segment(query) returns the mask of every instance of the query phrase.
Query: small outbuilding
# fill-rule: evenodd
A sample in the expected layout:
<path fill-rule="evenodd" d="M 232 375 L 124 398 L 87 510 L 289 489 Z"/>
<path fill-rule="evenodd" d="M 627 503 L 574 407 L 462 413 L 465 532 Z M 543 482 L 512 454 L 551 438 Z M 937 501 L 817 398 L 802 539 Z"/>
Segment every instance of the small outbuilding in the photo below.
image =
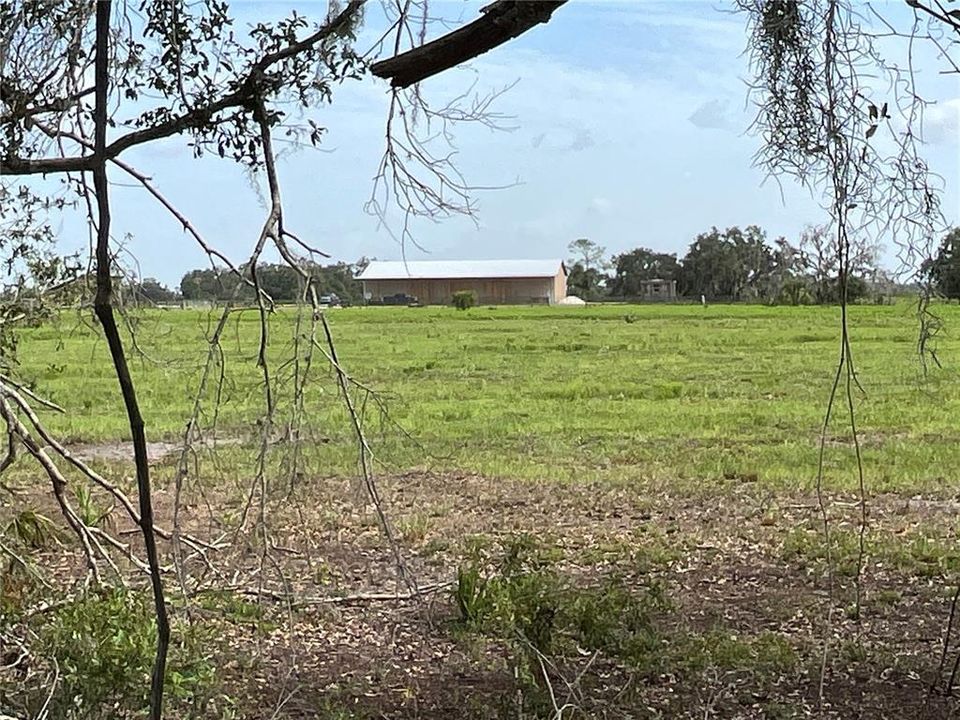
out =
<path fill-rule="evenodd" d="M 421 304 L 449 304 L 455 292 L 472 291 L 479 304 L 555 304 L 567 295 L 567 270 L 562 260 L 483 260 L 479 261 L 372 261 L 356 278 L 362 282 L 364 297 L 373 303 L 400 296 L 416 297 Z"/>
<path fill-rule="evenodd" d="M 676 280 L 655 279 L 645 280 L 640 282 L 641 299 L 647 301 L 669 301 L 677 299 Z"/>

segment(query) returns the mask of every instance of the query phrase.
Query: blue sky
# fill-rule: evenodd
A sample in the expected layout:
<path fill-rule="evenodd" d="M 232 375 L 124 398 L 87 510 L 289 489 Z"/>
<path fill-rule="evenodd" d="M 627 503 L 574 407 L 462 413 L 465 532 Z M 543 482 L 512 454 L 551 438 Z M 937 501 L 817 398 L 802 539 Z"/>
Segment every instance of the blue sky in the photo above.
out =
<path fill-rule="evenodd" d="M 682 254 L 697 233 L 715 226 L 759 224 L 773 237 L 796 238 L 805 224 L 823 221 L 824 213 L 807 192 L 787 182 L 782 190 L 751 165 L 760 140 L 745 133 L 752 116 L 747 102 L 744 18 L 723 11 L 721 4 L 693 2 L 596 2 L 575 0 L 557 11 L 552 20 L 463 68 L 423 82 L 422 93 L 438 106 L 475 84 L 479 93 L 517 83 L 498 100 L 495 111 L 510 116 L 508 133 L 470 126 L 457 133 L 458 164 L 471 184 L 511 188 L 479 193 L 477 224 L 465 218 L 413 226 L 419 248 L 406 247 L 408 259 L 565 258 L 570 240 L 588 236 L 614 253 L 641 246 Z M 388 94 L 386 82 L 370 78 L 338 87 L 332 106 L 315 109 L 311 116 L 328 129 L 321 151 L 307 148 L 285 153 L 280 166 L 287 226 L 300 236 L 345 262 L 364 256 L 395 260 L 401 256 L 400 244 L 364 210 L 382 150 Z M 211 242 L 241 262 L 257 237 L 264 213 L 258 181 L 219 157 L 193 160 L 183 140 L 175 138 L 123 156 L 147 174 Z M 205 257 L 179 227 L 143 190 L 118 184 L 114 190 L 115 235 L 132 234 L 129 249 L 142 274 L 175 286 L 186 270 L 205 265 Z M 939 101 L 927 114 L 928 159 L 947 184 L 943 203 L 951 222 L 960 222 L 960 79 L 938 73 L 940 65 L 931 54 L 920 68 L 926 96 Z M 239 24 L 279 18 L 294 8 L 310 17 L 322 15 L 327 3 L 236 3 Z M 431 14 L 470 21 L 486 2 L 430 0 Z M 70 218 L 61 227 L 63 246 L 86 247 L 86 232 Z M 385 28 L 380 10 L 369 12 L 362 37 L 368 42 Z M 907 20 L 902 3 L 890 4 L 897 20 Z M 444 31 L 435 25 L 428 37 Z M 126 182 L 116 171 L 111 179 Z"/>

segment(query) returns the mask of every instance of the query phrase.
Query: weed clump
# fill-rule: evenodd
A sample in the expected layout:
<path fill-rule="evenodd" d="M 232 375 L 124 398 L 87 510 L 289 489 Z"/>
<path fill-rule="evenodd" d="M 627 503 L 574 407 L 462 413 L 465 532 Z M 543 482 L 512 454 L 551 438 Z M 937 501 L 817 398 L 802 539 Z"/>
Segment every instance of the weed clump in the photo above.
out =
<path fill-rule="evenodd" d="M 455 292 L 452 297 L 452 303 L 455 308 L 459 310 L 464 311 L 476 305 L 476 294 L 472 291 L 464 290 Z"/>
<path fill-rule="evenodd" d="M 38 660 L 56 658 L 56 665 L 48 671 L 28 672 L 22 683 L 4 693 L 9 707 L 34 718 L 45 705 L 49 716 L 66 720 L 99 720 L 143 717 L 149 702 L 150 676 L 154 659 L 156 627 L 149 599 L 145 594 L 116 588 L 104 588 L 81 595 L 44 616 L 31 633 L 30 654 Z M 173 628 L 166 678 L 165 698 L 170 715 L 186 719 L 229 717 L 229 700 L 219 693 L 211 650 L 215 636 L 210 626 L 182 623 Z M 56 685 L 49 685 L 50 677 L 56 677 Z"/>
<path fill-rule="evenodd" d="M 476 546 L 467 561 L 459 567 L 454 595 L 463 625 L 471 630 L 527 646 L 544 655 L 575 654 L 578 650 L 599 651 L 628 663 L 638 669 L 653 669 L 661 640 L 655 625 L 655 616 L 669 608 L 662 589 L 656 584 L 636 590 L 613 578 L 598 586 L 582 588 L 565 579 L 557 568 L 558 554 L 544 547 L 527 535 L 507 539 L 497 554 Z"/>

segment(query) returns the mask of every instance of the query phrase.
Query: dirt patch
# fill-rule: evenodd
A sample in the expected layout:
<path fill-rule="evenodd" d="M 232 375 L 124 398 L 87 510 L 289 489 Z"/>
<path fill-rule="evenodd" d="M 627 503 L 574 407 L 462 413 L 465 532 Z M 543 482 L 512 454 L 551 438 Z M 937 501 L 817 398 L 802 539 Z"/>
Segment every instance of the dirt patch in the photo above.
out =
<path fill-rule="evenodd" d="M 104 442 L 72 445 L 68 449 L 73 455 L 84 462 L 90 462 L 133 463 L 134 452 L 132 442 Z M 148 442 L 147 447 L 148 460 L 152 463 L 157 463 L 179 451 L 181 447 L 179 443 L 157 442 Z"/>
<path fill-rule="evenodd" d="M 956 702 L 927 692 L 942 650 L 942 630 L 949 613 L 949 584 L 927 563 L 932 541 L 950 542 L 955 535 L 956 510 L 953 500 L 885 495 L 869 499 L 870 547 L 861 572 L 860 617 L 851 614 L 856 592 L 841 540 L 856 539 L 860 509 L 855 496 L 827 497 L 827 513 L 838 543 L 832 580 L 819 543 L 820 509 L 814 497 L 797 493 L 772 494 L 751 483 L 732 483 L 720 493 L 677 495 L 644 487 L 524 482 L 465 474 L 415 472 L 381 478 L 380 490 L 407 563 L 423 587 L 451 582 L 477 538 L 493 543 L 516 534 L 530 535 L 559 552 L 558 568 L 571 582 L 588 588 L 613 577 L 633 589 L 661 583 L 671 608 L 656 620 L 667 645 L 686 642 L 703 656 L 666 672 L 651 675 L 613 657 L 588 653 L 556 661 L 570 664 L 569 678 L 585 671 L 579 704 L 587 717 L 644 718 L 851 718 L 955 717 Z M 373 718 L 517 717 L 516 659 L 501 641 L 464 634 L 450 590 L 438 590 L 418 599 L 323 602 L 323 598 L 404 592 L 392 556 L 362 491 L 350 478 L 304 478 L 286 494 L 276 491 L 264 505 L 267 533 L 256 529 L 260 503 L 246 495 L 250 482 L 184 489 L 181 518 L 184 528 L 204 537 L 230 537 L 247 507 L 247 528 L 231 546 L 208 554 L 214 574 L 195 553 L 186 560 L 194 591 L 230 585 L 244 603 L 264 601 L 262 622 L 239 622 L 235 611 L 202 603 L 205 618 L 220 627 L 217 656 L 223 680 L 245 718 L 262 717 L 263 707 L 278 708 L 277 719 L 302 720 L 319 716 Z M 159 486 L 155 495 L 158 523 L 171 524 L 173 491 Z M 918 562 L 890 554 L 918 532 L 924 540 Z M 783 646 L 794 658 L 787 667 L 768 668 L 766 655 Z M 822 646 L 830 638 L 823 699 L 818 692 Z M 299 602 L 293 609 L 271 599 L 290 590 Z M 113 531 L 128 538 L 134 527 L 118 516 Z M 259 539 L 267 536 L 270 549 L 266 562 Z M 170 544 L 160 544 L 169 563 Z"/>
<path fill-rule="evenodd" d="M 609 658 L 591 669 L 595 687 L 596 716 L 701 718 L 847 717 L 902 718 L 925 712 L 929 718 L 951 717 L 957 708 L 951 699 L 926 693 L 940 653 L 941 629 L 950 609 L 944 581 L 916 576 L 871 556 L 865 561 L 861 618 L 851 618 L 852 578 L 837 576 L 831 601 L 829 575 L 812 547 L 799 555 L 785 552 L 792 534 L 803 528 L 815 538 L 821 521 L 816 498 L 801 494 L 769 494 L 749 484 L 734 484 L 721 495 L 680 496 L 623 486 L 537 483 L 464 474 L 416 472 L 381 478 L 380 490 L 411 568 L 423 584 L 450 582 L 472 541 L 527 533 L 562 551 L 562 570 L 581 584 L 595 584 L 615 575 L 631 583 L 663 582 L 674 609 L 662 621 L 665 633 L 682 637 L 721 638 L 730 644 L 760 637 L 782 638 L 797 655 L 792 670 L 769 675 L 750 666 L 764 658 L 738 659 L 732 669 L 720 664 L 679 675 L 644 677 Z M 297 691 L 280 717 L 305 719 L 320 702 L 346 703 L 359 717 L 422 718 L 471 717 L 502 717 L 517 693 L 511 657 L 498 643 L 456 636 L 456 607 L 447 593 L 435 593 L 425 605 L 411 601 L 316 607 L 301 612 L 292 630 L 269 638 L 239 640 L 281 673 L 284 667 Z M 295 552 L 283 553 L 289 584 L 303 595 L 390 591 L 398 588 L 392 558 L 362 495 L 350 479 L 316 477 L 303 485 L 301 500 L 273 508 L 276 543 Z M 922 527 L 925 538 L 951 538 L 955 520 L 951 501 L 886 495 L 871 498 L 868 509 L 872 536 L 900 537 Z M 839 533 L 855 533 L 859 512 L 856 496 L 827 497 L 830 524 Z M 832 639 L 822 702 L 818 693 L 820 651 L 827 636 Z M 255 557 L 246 556 L 245 571 L 254 571 Z M 307 520 L 297 506 L 313 508 Z"/>
<path fill-rule="evenodd" d="M 134 450 L 132 442 L 102 442 L 98 443 L 86 443 L 69 445 L 67 449 L 75 456 L 83 462 L 95 462 L 128 463 L 132 465 L 134 461 Z M 147 443 L 147 456 L 150 463 L 158 463 L 178 455 L 182 448 L 182 443 L 176 442 L 155 441 Z M 217 439 L 217 446 L 235 446 L 244 442 L 239 438 Z"/>

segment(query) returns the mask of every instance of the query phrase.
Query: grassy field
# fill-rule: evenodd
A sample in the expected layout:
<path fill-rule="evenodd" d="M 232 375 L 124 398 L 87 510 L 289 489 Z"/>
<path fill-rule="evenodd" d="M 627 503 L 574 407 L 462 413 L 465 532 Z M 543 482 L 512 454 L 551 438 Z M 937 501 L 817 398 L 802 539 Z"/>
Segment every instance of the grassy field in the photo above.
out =
<path fill-rule="evenodd" d="M 192 456 L 177 507 L 186 532 L 223 543 L 204 560 L 195 553 L 166 578 L 175 636 L 168 717 L 225 720 L 312 719 L 577 718 L 951 718 L 960 712 L 959 702 L 936 691 L 960 654 L 956 639 L 944 651 L 943 634 L 960 570 L 960 435 L 959 308 L 939 306 L 946 328 L 937 348 L 942 366 L 923 373 L 916 352 L 917 324 L 912 304 L 851 307 L 852 344 L 861 386 L 853 394 L 866 475 L 865 527 L 844 393 L 827 436 L 822 499 L 815 492 L 821 427 L 839 352 L 839 309 L 738 306 L 592 306 L 584 308 L 353 308 L 328 312 L 342 366 L 386 402 L 387 419 L 367 397 L 364 425 L 376 456 L 379 490 L 407 568 L 431 594 L 399 600 L 395 556 L 357 482 L 357 448 L 331 366 L 315 351 L 305 401 L 304 448 L 295 474 L 286 426 L 293 414 L 294 370 L 305 366 L 309 345 L 301 342 L 298 365 L 291 362 L 298 325 L 293 309 L 272 317 L 267 362 L 277 403 L 263 484 L 254 469 L 264 405 L 256 312 L 234 313 L 222 338 L 223 383 L 202 396 L 204 434 L 224 441 Z M 0 501 L 0 539 L 50 584 L 10 563 L 0 568 L 0 641 L 14 631 L 29 639 L 37 666 L 22 676 L 0 670 L 0 709 L 35 717 L 54 668 L 39 658 L 59 658 L 64 678 L 53 708 L 110 708 L 79 717 L 137 717 L 152 656 L 152 624 L 142 576 L 119 552 L 113 553 L 132 591 L 82 593 L 83 557 L 34 462 L 23 454 L 2 479 L 13 487 Z M 22 376 L 68 412 L 42 414 L 50 429 L 121 487 L 133 493 L 126 426 L 105 346 L 83 319 L 65 314 L 58 322 L 26 331 L 20 346 Z M 176 442 L 189 418 L 217 314 L 170 310 L 136 314 L 133 365 L 154 457 L 154 499 L 159 525 L 171 528 L 175 514 Z M 87 523 L 126 542 L 138 532 L 116 503 L 73 473 L 66 494 Z M 173 565 L 174 545 L 162 540 L 161 562 Z M 99 693 L 124 680 L 125 695 Z M 38 602 L 52 602 L 54 611 L 32 612 Z M 63 606 L 61 587 L 75 588 Z"/>
<path fill-rule="evenodd" d="M 838 353 L 837 308 L 775 308 L 756 306 L 608 306 L 583 308 L 478 308 L 463 313 L 446 308 L 354 308 L 329 313 L 343 364 L 353 376 L 383 394 L 392 418 L 423 446 L 388 428 L 375 432 L 380 459 L 398 470 L 417 467 L 474 471 L 485 475 L 560 481 L 653 482 L 706 490 L 751 477 L 770 487 L 810 488 L 816 475 L 817 443 Z M 853 349 L 863 391 L 854 393 L 869 484 L 875 490 L 953 491 L 958 482 L 960 395 L 960 344 L 950 331 L 960 318 L 955 307 L 941 307 L 949 331 L 938 347 L 943 366 L 923 378 L 916 350 L 917 325 L 911 303 L 893 306 L 852 308 Z M 65 317 L 58 326 L 32 330 L 22 342 L 23 369 L 41 391 L 70 411 L 66 416 L 48 418 L 52 428 L 73 440 L 86 442 L 124 439 L 125 423 L 105 347 L 85 326 Z M 133 362 L 151 440 L 175 438 L 188 418 L 214 317 L 204 311 L 150 312 L 137 319 L 137 339 L 143 354 Z M 226 384 L 219 418 L 225 433 L 245 434 L 263 406 L 255 360 L 258 332 L 257 314 L 248 312 L 231 320 L 224 339 Z M 309 423 L 333 440 L 317 450 L 318 469 L 338 474 L 352 467 L 353 447 L 329 366 L 318 356 L 307 398 Z M 843 396 L 830 431 L 826 481 L 830 487 L 851 488 L 856 480 L 845 401 Z M 274 375 L 283 381 L 290 372 L 293 313 L 280 313 L 271 331 L 270 352 Z M 290 393 L 280 390 L 282 419 Z"/>

